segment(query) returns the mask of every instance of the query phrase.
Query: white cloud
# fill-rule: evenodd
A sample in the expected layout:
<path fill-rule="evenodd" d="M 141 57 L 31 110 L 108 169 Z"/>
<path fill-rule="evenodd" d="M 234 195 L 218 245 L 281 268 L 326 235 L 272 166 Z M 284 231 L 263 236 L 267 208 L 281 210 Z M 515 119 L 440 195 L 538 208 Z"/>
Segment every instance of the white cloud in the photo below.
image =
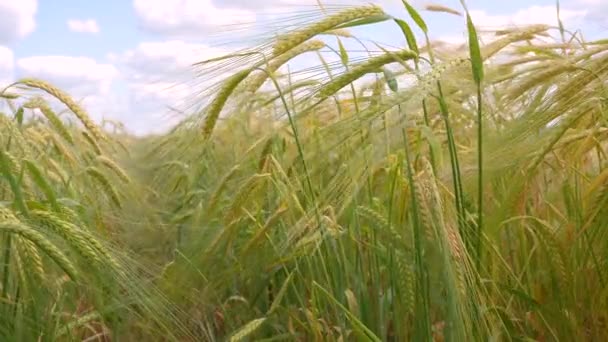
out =
<path fill-rule="evenodd" d="M 532 7 L 523 8 L 511 13 L 499 14 L 491 14 L 484 10 L 475 9 L 469 10 L 474 24 L 477 28 L 481 39 L 491 41 L 497 39 L 490 31 L 501 29 L 512 27 L 520 27 L 529 25 L 540 24 L 555 26 L 557 25 L 557 19 L 556 8 L 553 6 L 530 6 Z M 585 9 L 579 10 L 575 10 L 562 7 L 560 11 L 560 17 L 566 28 L 573 29 L 579 28 L 578 26 L 587 15 L 589 11 Z M 453 31 L 447 34 L 437 36 L 437 40 L 446 43 L 455 47 L 460 45 L 466 43 L 467 37 L 466 29 L 464 26 L 460 32 Z M 491 33 L 485 34 L 483 30 L 487 30 Z M 595 0 L 582 0 L 585 1 L 597 1 Z"/>
<path fill-rule="evenodd" d="M 176 40 L 156 42 L 142 42 L 132 49 L 121 53 L 107 53 L 108 63 L 101 63 L 93 59 L 82 57 L 58 56 L 37 56 L 18 59 L 16 63 L 19 77 L 37 77 L 48 81 L 67 91 L 82 104 L 96 122 L 100 123 L 102 119 L 111 119 L 121 121 L 129 131 L 138 134 L 165 131 L 177 123 L 182 118 L 171 109 L 185 110 L 185 101 L 191 100 L 196 91 L 192 84 L 194 79 L 194 69 L 190 66 L 196 62 L 223 54 L 225 51 L 200 44 L 192 44 Z M 2 65 L 2 50 L 0 50 L 0 65 Z"/>
<path fill-rule="evenodd" d="M 37 10 L 37 0 L 22 0 L 18 1 L 12 0 L 0 0 L 0 29 L 0 44 L 6 44 L 11 43 L 15 40 L 24 37 L 30 33 L 33 32 L 36 26 L 35 17 Z"/>
<path fill-rule="evenodd" d="M 253 22 L 255 19 L 255 14 L 251 11 L 235 8 L 220 8 L 214 5 L 211 0 L 134 0 L 133 5 L 140 24 L 143 29 L 156 33 L 161 33 L 171 35 L 196 35 L 198 36 L 219 26 L 240 23 Z"/>
<path fill-rule="evenodd" d="M 127 84 L 126 90 L 129 94 L 129 106 L 134 109 L 131 116 L 125 124 L 130 129 L 137 133 L 149 131 L 157 132 L 168 128 L 177 123 L 175 113 L 171 113 L 171 107 L 180 110 L 185 110 L 188 102 L 199 88 L 194 87 L 192 83 L 196 81 L 192 64 L 207 59 L 223 55 L 227 51 L 217 48 L 213 48 L 203 44 L 188 43 L 178 40 L 170 40 L 166 41 L 146 42 L 139 43 L 136 47 L 121 54 L 111 54 L 107 57 L 119 66 Z"/>
<path fill-rule="evenodd" d="M 17 63 L 19 74 L 23 77 L 35 77 L 47 80 L 56 84 L 61 87 L 78 95 L 82 96 L 108 93 L 110 89 L 112 82 L 118 75 L 118 71 L 112 64 L 102 64 L 90 58 L 84 57 L 60 56 L 35 56 L 17 59 Z"/>
<path fill-rule="evenodd" d="M 51 56 L 34 56 L 16 59 L 16 73 L 19 78 L 28 77 L 39 78 L 49 82 L 69 93 L 74 99 L 82 104 L 94 121 L 100 123 L 103 118 L 110 118 L 122 120 L 127 112 L 125 104 L 117 99 L 118 95 L 114 90 L 114 81 L 118 79 L 119 73 L 116 67 L 112 64 L 100 63 L 93 59 L 86 57 L 62 56 L 55 55 Z"/>
<path fill-rule="evenodd" d="M 92 19 L 85 19 L 81 20 L 77 19 L 70 19 L 66 22 L 70 31 L 81 33 L 99 33 L 100 29 L 96 20 Z"/>
<path fill-rule="evenodd" d="M 153 78 L 159 75 L 165 76 L 172 74 L 190 69 L 192 64 L 208 58 L 216 57 L 222 55 L 225 51 L 217 48 L 213 48 L 203 44 L 187 43 L 180 40 L 168 40 L 170 41 L 152 42 L 143 42 L 139 44 L 133 49 L 127 51 L 120 56 L 113 57 L 135 73 L 137 77 L 144 77 Z"/>
<path fill-rule="evenodd" d="M 462 44 L 466 42 L 466 36 L 464 32 L 460 35 L 456 34 L 452 34 L 444 35 L 439 36 L 437 40 L 443 43 L 449 44 L 450 45 L 457 46 Z"/>
<path fill-rule="evenodd" d="M 284 6 L 303 5 L 314 5 L 318 4 L 318 0 L 257 0 L 253 1 L 249 0 L 212 0 L 213 4 L 220 8 L 242 8 L 254 10 L 259 9 L 275 8 Z M 341 0 L 336 0 L 331 3 L 335 4 Z"/>
<path fill-rule="evenodd" d="M 166 130 L 178 123 L 180 118 L 172 111 L 176 110 L 179 111 L 184 110 L 183 100 L 193 93 L 187 85 L 178 83 L 164 82 L 146 83 L 148 82 L 134 82 L 129 85 L 129 105 L 132 110 L 131 119 L 127 119 L 125 123 L 128 129 L 132 130 L 135 134 L 155 132 L 161 132 Z"/>
<path fill-rule="evenodd" d="M 14 62 L 14 58 L 12 50 L 3 46 L 0 46 L 0 87 L 3 87 L 9 84 L 12 80 L 13 76 Z"/>
<path fill-rule="evenodd" d="M 127 93 L 113 91 L 106 94 L 97 94 L 78 99 L 82 99 L 81 103 L 97 124 L 101 124 L 103 119 L 115 120 L 125 124 L 126 128 L 128 129 L 137 124 L 137 121 L 142 121 L 141 117 L 137 118 L 132 115 L 133 111 L 129 108 L 128 95 Z"/>
<path fill-rule="evenodd" d="M 519 10 L 511 14 L 497 15 L 489 14 L 483 10 L 471 10 L 470 13 L 473 21 L 476 26 L 486 28 L 501 28 L 513 26 L 521 26 L 535 24 L 557 25 L 557 16 L 555 6 L 532 6 L 527 8 Z M 566 25 L 571 24 L 575 24 L 586 16 L 588 10 L 575 10 L 563 8 L 560 11 L 560 18 Z"/>
<path fill-rule="evenodd" d="M 605 0 L 578 0 L 580 5 L 588 9 L 588 18 L 592 21 L 600 24 L 604 30 L 607 27 L 603 25 L 608 25 L 608 2 Z"/>

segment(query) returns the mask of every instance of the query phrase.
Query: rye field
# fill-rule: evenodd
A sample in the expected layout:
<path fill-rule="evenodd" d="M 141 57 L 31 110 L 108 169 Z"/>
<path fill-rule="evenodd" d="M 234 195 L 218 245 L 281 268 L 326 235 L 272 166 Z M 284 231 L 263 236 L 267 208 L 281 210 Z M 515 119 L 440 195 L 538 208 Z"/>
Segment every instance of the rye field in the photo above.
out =
<path fill-rule="evenodd" d="M 226 56 L 205 60 L 192 66 L 199 76 L 213 81 L 213 87 L 193 90 L 192 103 L 202 103 L 165 134 L 134 137 L 114 122 L 94 122 L 80 102 L 44 79 L 24 78 L 1 90 L 0 139 L 0 341 L 603 341 L 608 333 L 608 40 L 589 40 L 563 26 L 557 15 L 555 25 L 532 25 L 491 32 L 477 30 L 465 5 L 456 9 L 433 5 L 422 11 L 403 0 L 405 17 L 393 16 L 377 5 L 327 6 L 295 15 L 284 28 Z M 449 46 L 430 38 L 424 14 L 428 11 L 461 18 L 467 42 Z M 359 40 L 353 31 L 375 25 L 387 25 L 403 36 L 404 45 L 391 47 Z M 296 58 L 310 63 L 298 68 Z"/>

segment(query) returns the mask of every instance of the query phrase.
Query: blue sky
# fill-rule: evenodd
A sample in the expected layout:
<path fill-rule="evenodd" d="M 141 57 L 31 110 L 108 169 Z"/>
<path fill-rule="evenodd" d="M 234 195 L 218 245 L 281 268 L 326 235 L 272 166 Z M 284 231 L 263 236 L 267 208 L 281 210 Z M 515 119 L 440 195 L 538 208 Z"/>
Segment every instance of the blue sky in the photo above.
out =
<path fill-rule="evenodd" d="M 213 46 L 215 42 L 230 40 L 239 41 L 239 37 L 223 29 L 229 24 L 259 21 L 263 14 L 279 10 L 289 16 L 295 5 L 314 5 L 317 0 L 106 0 L 102 1 L 50 0 L 0 0 L 0 80 L 0 84 L 7 84 L 20 77 L 40 77 L 63 87 L 83 102 L 97 122 L 103 118 L 123 121 L 129 130 L 139 134 L 164 130 L 176 121 L 167 106 L 179 107 L 177 100 L 197 91 L 178 81 L 189 72 L 190 63 L 226 52 L 226 47 Z M 512 24 L 555 23 L 555 0 L 512 0 L 508 1 L 488 0 L 468 0 L 467 4 L 478 27 L 500 27 Z M 562 17 L 569 29 L 582 29 L 588 39 L 608 37 L 608 0 L 561 0 Z M 463 18 L 423 11 L 433 38 L 455 43 L 464 41 Z M 380 25 L 357 32 L 365 37 L 398 46 L 404 42 L 394 26 Z M 400 0 L 376 0 L 391 14 L 406 19 L 406 14 Z M 457 9 L 461 8 L 458 0 L 434 0 L 429 3 L 445 5 Z M 332 3 L 361 4 L 360 0 L 335 0 L 323 2 Z M 410 2 L 420 8 L 429 2 L 417 0 Z"/>

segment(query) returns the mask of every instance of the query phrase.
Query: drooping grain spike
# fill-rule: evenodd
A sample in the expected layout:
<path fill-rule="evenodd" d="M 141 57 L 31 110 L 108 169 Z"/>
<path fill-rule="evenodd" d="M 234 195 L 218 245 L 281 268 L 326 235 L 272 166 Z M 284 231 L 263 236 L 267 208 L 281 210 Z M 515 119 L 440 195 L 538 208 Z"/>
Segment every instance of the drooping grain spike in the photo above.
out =
<path fill-rule="evenodd" d="M 335 78 L 323 86 L 319 91 L 318 95 L 321 100 L 325 99 L 334 94 L 347 85 L 357 80 L 368 73 L 383 72 L 382 67 L 387 64 L 396 61 L 413 59 L 418 56 L 415 52 L 408 50 L 403 50 L 401 51 L 388 53 L 375 57 L 369 59 L 352 67 L 349 71 Z"/>
<path fill-rule="evenodd" d="M 230 180 L 236 175 L 237 171 L 239 171 L 240 167 L 239 165 L 235 165 L 234 167 L 229 170 L 219 182 L 213 193 L 210 198 L 207 208 L 207 214 L 209 215 L 213 213 L 219 201 L 219 199 L 227 185 Z"/>
<path fill-rule="evenodd" d="M 115 270 L 121 270 L 119 264 L 115 259 L 102 245 L 99 241 L 87 232 L 78 228 L 72 224 L 59 218 L 55 214 L 41 210 L 33 210 L 31 214 L 39 223 L 48 228 L 60 236 L 69 243 L 69 245 L 73 248 L 86 259 L 91 262 L 100 266 L 105 265 L 110 265 Z"/>
<path fill-rule="evenodd" d="M 31 264 L 33 271 L 34 275 L 39 279 L 44 279 L 44 275 L 45 275 L 44 271 L 43 262 L 41 257 L 36 248 L 36 245 L 31 241 L 22 237 L 20 237 L 19 245 L 22 250 Z"/>
<path fill-rule="evenodd" d="M 265 316 L 264 318 L 261 318 L 253 320 L 246 324 L 233 334 L 229 340 L 231 342 L 237 342 L 241 341 L 256 331 L 266 320 Z"/>
<path fill-rule="evenodd" d="M 94 167 L 90 167 L 85 171 L 99 183 L 113 203 L 116 207 L 121 208 L 122 204 L 120 199 L 118 193 L 115 188 L 105 175 L 96 168 Z"/>
<path fill-rule="evenodd" d="M 209 138 L 213 131 L 219 117 L 228 99 L 235 89 L 254 69 L 248 68 L 250 69 L 243 70 L 235 74 L 226 80 L 217 93 L 215 97 L 206 109 L 206 117 L 203 126 L 202 131 L 204 138 Z"/>
<path fill-rule="evenodd" d="M 365 18 L 384 16 L 386 15 L 382 8 L 376 5 L 365 5 L 367 6 L 356 7 L 344 10 L 329 16 L 321 20 L 306 27 L 292 31 L 279 37 L 273 47 L 273 56 L 275 57 L 280 55 L 301 44 L 316 35 L 326 32 L 346 23 Z"/>
<path fill-rule="evenodd" d="M 104 155 L 100 155 L 96 158 L 98 162 L 99 162 L 106 167 L 114 172 L 122 181 L 126 183 L 130 183 L 131 181 L 130 177 L 127 174 L 120 166 L 111 159 Z"/>
<path fill-rule="evenodd" d="M 100 146 L 96 140 L 86 131 L 83 131 L 81 132 L 86 141 L 90 144 L 94 151 L 96 155 L 100 155 L 103 153 Z"/>
<path fill-rule="evenodd" d="M 37 107 L 40 111 L 47 119 L 55 129 L 60 136 L 70 143 L 75 143 L 70 133 L 61 120 L 50 107 L 50 106 L 41 99 L 38 98 L 31 101 L 23 107 L 35 109 Z"/>
<path fill-rule="evenodd" d="M 72 112 L 80 121 L 95 139 L 102 141 L 107 139 L 99 128 L 90 118 L 84 109 L 79 105 L 65 92 L 45 81 L 29 78 L 23 78 L 16 83 L 25 85 L 29 87 L 39 89 L 44 91 L 56 98 L 72 111 Z"/>
<path fill-rule="evenodd" d="M 14 222 L 0 222 L 0 231 L 8 232 L 22 236 L 22 237 L 31 241 L 54 261 L 73 281 L 78 281 L 78 273 L 73 265 L 66 256 L 62 253 L 60 249 L 52 243 L 45 237 L 37 231 L 26 225 Z"/>
<path fill-rule="evenodd" d="M 250 195 L 256 191 L 261 186 L 263 181 L 267 179 L 270 175 L 268 172 L 263 174 L 255 174 L 245 181 L 237 191 L 233 201 L 229 208 L 228 212 L 226 217 L 229 222 L 235 219 L 235 215 L 240 212 L 241 208 Z"/>
<path fill-rule="evenodd" d="M 282 66 L 294 58 L 307 52 L 316 51 L 322 49 L 325 45 L 325 43 L 319 40 L 313 40 L 298 46 L 271 60 L 266 67 L 266 71 L 271 74 L 277 71 Z M 259 89 L 268 78 L 268 73 L 260 71 L 244 84 L 247 91 L 254 93 Z"/>
<path fill-rule="evenodd" d="M 59 206 L 57 201 L 57 197 L 53 188 L 46 179 L 44 175 L 40 169 L 39 169 L 34 161 L 27 159 L 23 161 L 32 179 L 44 194 L 54 210 L 59 211 Z"/>

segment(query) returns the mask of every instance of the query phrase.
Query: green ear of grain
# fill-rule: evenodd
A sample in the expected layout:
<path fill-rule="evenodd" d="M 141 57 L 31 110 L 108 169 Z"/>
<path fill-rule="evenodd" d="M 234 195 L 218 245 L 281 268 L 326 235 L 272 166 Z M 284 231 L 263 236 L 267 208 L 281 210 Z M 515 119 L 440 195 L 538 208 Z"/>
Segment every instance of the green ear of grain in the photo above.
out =
<path fill-rule="evenodd" d="M 206 211 L 207 215 L 211 215 L 214 211 L 226 187 L 232 178 L 237 174 L 241 167 L 238 164 L 233 167 L 220 179 L 208 202 Z"/>
<path fill-rule="evenodd" d="M 347 28 L 351 28 L 353 27 L 369 25 L 381 22 L 392 19 L 393 18 L 389 15 L 376 15 L 378 16 L 373 16 L 357 20 L 344 24 L 338 25 L 335 29 L 339 30 Z"/>
<path fill-rule="evenodd" d="M 479 86 L 483 80 L 484 77 L 483 62 L 477 33 L 472 21 L 470 14 L 467 13 L 467 25 L 469 44 L 469 48 L 472 67 L 473 76 L 476 83 Z"/>
<path fill-rule="evenodd" d="M 417 25 L 425 34 L 428 33 L 428 29 L 427 25 L 415 8 L 412 7 L 407 1 L 403 0 L 402 1 L 407 11 L 412 19 Z"/>
<path fill-rule="evenodd" d="M 207 114 L 202 130 L 203 136 L 206 138 L 210 137 L 214 129 L 221 112 L 229 98 L 235 89 L 254 69 L 250 68 L 249 69 L 243 70 L 235 74 L 226 80 L 217 94 L 208 107 Z"/>
<path fill-rule="evenodd" d="M 14 196 L 14 201 L 21 212 L 27 215 L 28 211 L 22 192 L 21 185 L 14 176 L 11 171 L 10 162 L 9 158 L 4 150 L 0 150 L 0 171 L 7 180 L 8 181 Z"/>
<path fill-rule="evenodd" d="M 284 282 L 280 289 L 271 305 L 270 310 L 269 308 L 268 315 L 274 313 L 279 306 L 283 298 L 287 291 L 288 287 L 289 286 L 294 275 L 292 271 Z"/>
<path fill-rule="evenodd" d="M 407 60 L 417 58 L 417 54 L 409 50 L 404 50 L 400 51 L 392 52 L 370 58 L 366 61 L 356 64 L 346 72 L 336 77 L 321 87 L 318 92 L 318 97 L 321 99 L 325 99 L 333 95 L 341 89 L 367 74 L 372 73 L 383 72 L 382 67 L 387 64 L 403 60 Z"/>
<path fill-rule="evenodd" d="M 417 54 L 419 54 L 419 49 L 417 44 L 416 39 L 409 25 L 404 21 L 400 19 L 394 19 L 394 20 L 398 25 L 401 29 L 406 39 L 409 49 L 413 51 Z"/>
<path fill-rule="evenodd" d="M 17 94 L 12 93 L 0 92 L 0 98 L 1 98 L 9 100 L 14 100 L 19 98 L 19 95 Z"/>
<path fill-rule="evenodd" d="M 477 265 L 480 266 L 482 250 L 483 216 L 483 205 L 484 201 L 483 196 L 483 135 L 482 94 L 482 84 L 484 76 L 483 61 L 479 44 L 478 35 L 469 13 L 463 0 L 461 2 L 466 11 L 469 48 L 473 77 L 476 84 L 477 92 L 477 140 L 478 144 L 477 148 L 478 168 L 478 209 L 477 230 L 475 239 L 476 251 L 476 257 Z"/>
<path fill-rule="evenodd" d="M 32 179 L 45 195 L 50 204 L 54 211 L 59 212 L 60 208 L 57 202 L 57 198 L 53 189 L 49 183 L 47 182 L 45 177 L 35 163 L 29 159 L 25 159 L 24 163 Z"/>
<path fill-rule="evenodd" d="M 117 273 L 123 273 L 118 262 L 102 244 L 99 240 L 85 230 L 81 229 L 69 222 L 65 221 L 55 214 L 44 210 L 32 210 L 31 215 L 38 223 L 54 232 L 61 237 L 78 253 L 94 265 L 98 266 L 102 265 L 107 266 L 111 266 L 112 270 Z"/>
<path fill-rule="evenodd" d="M 76 269 L 66 256 L 61 252 L 59 248 L 49 241 L 48 239 L 38 232 L 30 227 L 17 222 L 2 222 L 0 225 L 0 231 L 5 231 L 10 233 L 17 234 L 31 241 L 54 261 L 73 281 L 77 281 L 78 278 Z"/>
<path fill-rule="evenodd" d="M 122 204 L 119 197 L 118 193 L 115 188 L 105 175 L 96 168 L 94 167 L 89 167 L 86 171 L 92 178 L 96 180 L 106 193 L 106 194 L 110 199 L 115 206 L 122 209 Z"/>
<path fill-rule="evenodd" d="M 337 40 L 339 48 L 339 49 L 341 61 L 343 65 L 348 65 L 349 61 L 349 56 L 342 42 L 338 37 Z"/>

